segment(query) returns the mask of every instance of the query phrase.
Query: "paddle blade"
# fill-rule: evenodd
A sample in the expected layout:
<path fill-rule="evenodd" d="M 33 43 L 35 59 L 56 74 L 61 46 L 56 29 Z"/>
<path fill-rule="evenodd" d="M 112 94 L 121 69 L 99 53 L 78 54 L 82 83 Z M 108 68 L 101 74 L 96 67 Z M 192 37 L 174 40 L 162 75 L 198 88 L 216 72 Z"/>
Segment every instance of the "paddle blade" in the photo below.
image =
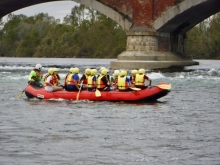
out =
<path fill-rule="evenodd" d="M 160 88 L 163 89 L 170 90 L 171 88 L 171 84 L 160 84 L 156 86 Z"/>
<path fill-rule="evenodd" d="M 101 92 L 97 89 L 96 88 L 95 95 L 96 97 L 100 97 L 101 96 Z"/>
<path fill-rule="evenodd" d="M 76 100 L 80 100 L 79 99 L 80 90 L 77 94 L 76 99 Z"/>
<path fill-rule="evenodd" d="M 20 99 L 24 91 L 23 91 L 16 97 L 19 99 Z"/>
<path fill-rule="evenodd" d="M 130 87 L 130 89 L 137 91 L 141 90 L 141 88 Z"/>

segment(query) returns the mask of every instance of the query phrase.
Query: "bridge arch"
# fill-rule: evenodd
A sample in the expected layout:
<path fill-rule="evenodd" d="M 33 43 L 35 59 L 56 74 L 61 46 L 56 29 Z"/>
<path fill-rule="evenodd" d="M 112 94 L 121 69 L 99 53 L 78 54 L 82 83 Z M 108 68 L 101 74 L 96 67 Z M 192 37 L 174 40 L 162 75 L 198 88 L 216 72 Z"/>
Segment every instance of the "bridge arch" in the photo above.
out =
<path fill-rule="evenodd" d="M 163 32 L 170 33 L 175 32 L 184 34 L 196 25 L 212 15 L 220 11 L 220 1 L 218 0 L 185 0 L 181 2 L 162 13 L 160 17 L 153 21 L 152 25 L 154 29 L 158 32 Z"/>
<path fill-rule="evenodd" d="M 103 14 L 115 21 L 122 26 L 123 29 L 128 30 L 129 30 L 132 25 L 132 19 L 128 16 L 124 14 L 120 13 L 112 8 L 96 0 L 70 0 L 84 5 L 92 8 L 97 11 L 98 11 Z M 33 5 L 35 5 L 48 2 L 56 2 L 56 0 L 32 0 L 27 2 L 23 0 L 17 1 L 18 0 L 13 0 L 10 2 L 0 2 L 0 7 L 1 5 L 3 6 L 0 11 L 0 18 L 14 11 Z M 63 1 L 69 1 L 67 0 L 60 0 Z M 4 0 L 7 1 L 9 0 Z"/>

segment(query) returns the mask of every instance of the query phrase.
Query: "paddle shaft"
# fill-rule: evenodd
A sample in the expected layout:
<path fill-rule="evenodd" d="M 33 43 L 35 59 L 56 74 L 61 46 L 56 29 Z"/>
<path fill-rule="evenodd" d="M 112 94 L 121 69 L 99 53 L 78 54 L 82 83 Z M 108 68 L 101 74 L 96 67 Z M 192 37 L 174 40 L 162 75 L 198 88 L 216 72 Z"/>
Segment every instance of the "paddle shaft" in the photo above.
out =
<path fill-rule="evenodd" d="M 28 84 L 24 89 L 17 97 L 19 100 L 21 97 L 28 85 L 30 85 L 31 82 L 28 83 Z"/>
<path fill-rule="evenodd" d="M 79 98 L 79 96 L 83 83 L 83 81 L 80 85 L 80 88 L 78 93 L 77 94 L 76 100 L 80 99 Z"/>

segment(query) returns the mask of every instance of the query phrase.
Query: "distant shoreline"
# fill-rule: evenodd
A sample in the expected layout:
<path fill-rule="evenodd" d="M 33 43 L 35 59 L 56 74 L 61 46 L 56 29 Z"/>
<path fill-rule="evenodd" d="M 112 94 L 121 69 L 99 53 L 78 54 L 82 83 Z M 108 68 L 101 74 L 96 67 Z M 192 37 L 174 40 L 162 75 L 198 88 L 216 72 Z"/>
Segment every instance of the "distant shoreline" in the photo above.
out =
<path fill-rule="evenodd" d="M 115 61 L 118 59 L 106 59 L 88 58 L 38 58 L 16 57 L 0 57 L 0 65 L 8 65 L 25 66 L 25 65 L 30 66 L 34 66 L 38 63 L 42 64 L 44 66 L 83 66 L 91 66 L 102 65 L 109 66 L 111 61 Z"/>

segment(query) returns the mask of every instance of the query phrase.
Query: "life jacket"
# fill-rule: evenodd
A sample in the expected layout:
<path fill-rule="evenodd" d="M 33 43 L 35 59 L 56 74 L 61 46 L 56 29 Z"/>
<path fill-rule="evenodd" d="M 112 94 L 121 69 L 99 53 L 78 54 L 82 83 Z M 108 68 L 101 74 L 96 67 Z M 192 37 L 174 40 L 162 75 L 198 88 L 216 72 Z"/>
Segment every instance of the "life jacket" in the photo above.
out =
<path fill-rule="evenodd" d="M 136 74 L 135 81 L 135 85 L 142 86 L 146 85 L 145 84 L 144 74 L 140 75 L 141 74 Z"/>
<path fill-rule="evenodd" d="M 68 73 L 66 77 L 64 83 L 65 81 L 65 85 L 74 85 L 74 81 L 72 77 L 74 74 L 70 73 Z"/>
<path fill-rule="evenodd" d="M 33 71 L 35 72 L 35 76 L 32 76 L 31 79 L 33 79 L 35 81 L 39 81 L 39 77 L 40 78 L 38 75 L 39 71 L 35 69 Z"/>
<path fill-rule="evenodd" d="M 88 84 L 88 78 L 89 76 L 85 74 L 82 74 L 86 77 L 83 81 L 83 84 Z"/>
<path fill-rule="evenodd" d="M 68 75 L 73 73 L 68 73 L 65 77 L 64 82 L 64 86 L 67 85 L 67 77 L 70 76 Z"/>
<path fill-rule="evenodd" d="M 113 83 L 116 84 L 118 83 L 118 76 L 114 76 L 114 78 Z"/>
<path fill-rule="evenodd" d="M 95 88 L 96 86 L 95 81 L 94 83 L 93 78 L 96 76 L 88 76 L 88 80 L 87 87 L 90 88 Z"/>
<path fill-rule="evenodd" d="M 65 85 L 75 85 L 74 82 L 73 76 L 76 74 L 69 73 L 69 75 L 68 73 L 65 79 Z M 76 82 L 79 83 L 79 80 Z"/>
<path fill-rule="evenodd" d="M 50 85 L 51 83 L 53 85 L 55 85 L 56 80 L 55 75 L 50 75 L 47 77 L 52 76 L 52 80 L 51 78 L 49 85 L 46 81 L 46 86 L 52 86 Z"/>
<path fill-rule="evenodd" d="M 58 85 L 60 84 L 59 79 L 60 81 L 60 77 L 57 73 L 57 75 L 55 75 L 55 82 L 56 80 L 55 84 Z"/>
<path fill-rule="evenodd" d="M 105 77 L 101 75 L 100 75 L 97 80 L 97 88 L 105 88 L 105 84 L 101 81 L 102 77 Z"/>
<path fill-rule="evenodd" d="M 46 82 L 47 78 L 51 75 L 49 74 L 47 74 L 44 78 L 44 86 L 46 86 Z"/>
<path fill-rule="evenodd" d="M 133 85 L 135 82 L 135 77 L 137 76 L 132 75 L 131 78 L 131 80 L 130 80 Z"/>
<path fill-rule="evenodd" d="M 120 90 L 124 90 L 128 89 L 128 83 L 126 82 L 126 78 L 128 77 L 125 76 L 119 76 L 118 79 L 118 89 Z"/>

